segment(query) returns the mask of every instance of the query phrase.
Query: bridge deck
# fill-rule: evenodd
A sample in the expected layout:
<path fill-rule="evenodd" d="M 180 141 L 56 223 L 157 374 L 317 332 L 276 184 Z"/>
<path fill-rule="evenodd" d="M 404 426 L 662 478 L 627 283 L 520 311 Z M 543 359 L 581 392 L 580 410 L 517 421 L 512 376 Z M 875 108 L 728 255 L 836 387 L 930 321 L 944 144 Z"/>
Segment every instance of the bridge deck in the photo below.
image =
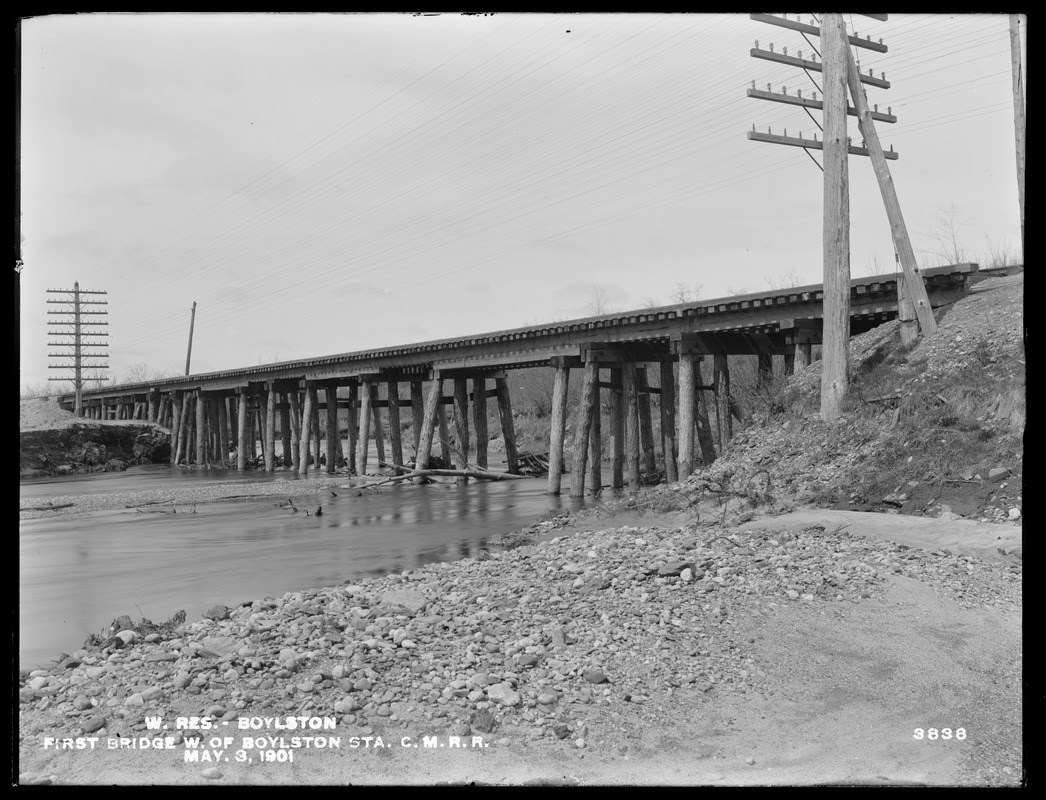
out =
<path fill-rule="evenodd" d="M 163 379 L 83 390 L 85 402 L 193 388 L 219 392 L 270 381 L 341 381 L 347 383 L 366 375 L 401 380 L 430 379 L 433 369 L 449 375 L 548 365 L 553 358 L 580 359 L 585 351 L 592 349 L 623 353 L 637 361 L 655 361 L 673 357 L 682 342 L 696 346 L 688 352 L 742 354 L 788 354 L 796 343 L 818 342 L 823 311 L 823 286 L 817 284 L 597 316 L 460 337 Z M 897 274 L 851 279 L 851 331 L 857 333 L 896 317 Z M 953 303 L 965 293 L 969 278 L 978 271 L 977 265 L 966 263 L 922 270 L 932 307 Z M 71 394 L 59 400 L 70 407 L 74 398 Z"/>

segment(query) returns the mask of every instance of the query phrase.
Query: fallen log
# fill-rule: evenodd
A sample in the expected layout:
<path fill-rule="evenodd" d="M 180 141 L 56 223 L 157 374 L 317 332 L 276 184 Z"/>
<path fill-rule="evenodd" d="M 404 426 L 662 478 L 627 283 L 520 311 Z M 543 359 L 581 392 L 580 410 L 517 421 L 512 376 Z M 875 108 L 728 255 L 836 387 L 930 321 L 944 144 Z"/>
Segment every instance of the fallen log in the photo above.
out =
<path fill-rule="evenodd" d="M 63 504 L 49 504 L 42 506 L 33 506 L 29 507 L 29 510 L 34 510 L 43 511 L 54 510 L 71 507 L 75 505 L 74 503 L 67 503 Z"/>
<path fill-rule="evenodd" d="M 525 479 L 529 476 L 475 469 L 418 469 L 392 463 L 379 462 L 382 466 L 406 471 L 404 475 L 396 476 L 397 478 L 438 476 L 443 477 L 465 477 L 488 480 Z"/>

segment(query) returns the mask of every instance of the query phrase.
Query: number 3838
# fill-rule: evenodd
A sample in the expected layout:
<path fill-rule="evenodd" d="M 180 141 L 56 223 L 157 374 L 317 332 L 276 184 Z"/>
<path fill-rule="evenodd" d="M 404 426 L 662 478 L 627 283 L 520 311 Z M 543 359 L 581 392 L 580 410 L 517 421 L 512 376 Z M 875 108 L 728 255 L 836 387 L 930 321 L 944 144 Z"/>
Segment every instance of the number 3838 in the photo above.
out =
<path fill-rule="evenodd" d="M 967 737 L 965 728 L 958 728 L 954 729 L 948 728 L 931 728 L 927 729 L 919 728 L 915 728 L 912 737 L 916 740 L 951 740 L 949 739 L 963 740 Z"/>

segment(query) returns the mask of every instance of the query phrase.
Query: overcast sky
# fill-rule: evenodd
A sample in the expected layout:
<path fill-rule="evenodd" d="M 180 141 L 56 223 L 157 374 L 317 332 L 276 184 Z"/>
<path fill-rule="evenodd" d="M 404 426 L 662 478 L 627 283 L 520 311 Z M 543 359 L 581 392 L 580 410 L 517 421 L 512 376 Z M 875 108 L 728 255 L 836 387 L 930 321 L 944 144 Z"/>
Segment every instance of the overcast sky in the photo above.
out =
<path fill-rule="evenodd" d="M 745 96 L 751 83 L 820 97 L 821 75 L 750 57 L 755 41 L 809 56 L 819 41 L 739 15 L 311 15 L 86 14 L 27 18 L 21 27 L 21 385 L 42 386 L 49 375 L 47 310 L 48 289 L 106 290 L 110 376 L 122 380 L 139 364 L 152 373 L 183 374 L 192 303 L 197 302 L 192 364 L 195 373 L 477 333 L 673 301 L 681 284 L 707 298 L 822 279 L 822 153 L 747 140 L 752 127 L 811 138 L 822 115 Z M 901 155 L 890 167 L 920 265 L 935 266 L 953 228 L 968 259 L 984 263 L 992 251 L 1021 257 L 1007 15 L 892 15 L 884 22 L 846 14 L 847 30 L 885 42 L 886 54 L 856 48 L 863 72 L 885 73 L 891 89 L 868 88 L 870 102 L 892 109 L 899 122 L 878 125 L 881 140 Z M 850 157 L 852 275 L 894 270 L 889 228 L 869 158 Z"/>

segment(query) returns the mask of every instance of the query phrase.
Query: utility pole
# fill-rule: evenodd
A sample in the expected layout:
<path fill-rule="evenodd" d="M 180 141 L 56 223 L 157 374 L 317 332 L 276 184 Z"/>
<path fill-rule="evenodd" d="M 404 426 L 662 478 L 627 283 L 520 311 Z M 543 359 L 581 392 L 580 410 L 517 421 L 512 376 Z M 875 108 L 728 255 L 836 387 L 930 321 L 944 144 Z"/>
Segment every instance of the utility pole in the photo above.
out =
<path fill-rule="evenodd" d="M 195 316 L 196 306 L 196 302 L 194 300 L 191 311 L 191 318 L 189 336 L 187 353 L 185 371 L 185 375 L 190 375 L 190 366 L 192 345 Z"/>
<path fill-rule="evenodd" d="M 789 54 L 788 47 L 761 48 L 757 39 L 752 57 L 801 68 L 816 85 L 813 72 L 823 72 L 823 102 L 817 100 L 817 92 L 805 98 L 801 89 L 791 96 L 785 86 L 777 93 L 769 83 L 765 91 L 758 89 L 754 80 L 747 96 L 800 107 L 809 115 L 809 109 L 823 110 L 823 142 L 802 136 L 775 135 L 770 129 L 765 134 L 754 129 L 747 134 L 750 140 L 802 147 L 812 159 L 811 149 L 824 151 L 824 171 L 823 250 L 824 266 L 823 357 L 821 415 L 827 422 L 838 418 L 847 391 L 849 350 L 849 223 L 847 154 L 868 156 L 872 161 L 889 221 L 897 259 L 904 273 L 897 282 L 902 341 L 910 345 L 917 335 L 916 318 L 923 334 L 929 337 L 937 328 L 903 220 L 886 161 L 899 158 L 892 146 L 888 152 L 882 150 L 873 122 L 896 123 L 891 108 L 884 115 L 876 105 L 869 108 L 863 86 L 890 89 L 884 74 L 860 73 L 850 46 L 885 54 L 888 49 L 881 40 L 847 33 L 841 14 L 824 14 L 818 26 L 813 18 L 807 23 L 788 15 L 752 14 L 751 19 L 801 34 L 809 44 L 811 35 L 821 37 L 822 62 L 818 64 L 816 48 L 805 58 L 801 49 Z M 864 141 L 860 147 L 854 146 L 847 135 L 846 116 L 856 116 Z M 863 14 L 879 21 L 886 21 L 887 14 Z M 847 88 L 855 105 L 847 105 Z"/>
<path fill-rule="evenodd" d="M 1018 189 L 1022 242 L 1022 261 L 1024 252 L 1025 160 L 1026 113 L 1023 86 L 1022 59 L 1019 28 L 1022 15 L 1010 14 L 1010 25 L 1011 66 L 1013 95 Z"/>
<path fill-rule="evenodd" d="M 824 111 L 823 250 L 823 306 L 821 416 L 827 422 L 835 422 L 840 415 L 848 388 L 850 304 L 848 141 L 846 112 L 847 58 L 848 48 L 842 14 L 823 14 L 820 33 L 822 44 Z"/>
<path fill-rule="evenodd" d="M 105 291 L 81 291 L 76 281 L 73 290 L 47 290 L 48 294 L 72 295 L 60 300 L 48 300 L 47 304 L 56 304 L 72 307 L 58 311 L 48 311 L 48 314 L 61 318 L 48 323 L 51 328 L 47 333 L 52 337 L 67 337 L 72 341 L 48 341 L 50 347 L 72 348 L 72 352 L 60 352 L 48 354 L 50 358 L 72 359 L 73 363 L 50 365 L 49 369 L 72 370 L 72 376 L 48 378 L 49 381 L 72 381 L 75 391 L 75 414 L 79 417 L 83 415 L 82 398 L 82 389 L 86 380 L 108 380 L 103 377 L 84 378 L 84 369 L 108 369 L 108 364 L 91 363 L 85 359 L 106 358 L 106 353 L 96 352 L 90 348 L 107 348 L 109 344 L 93 340 L 98 337 L 105 337 L 109 334 L 91 329 L 108 326 L 106 321 L 84 321 L 83 316 L 105 316 L 107 311 L 84 311 L 82 306 L 107 305 L 107 300 L 82 300 L 80 295 L 107 295 Z"/>

